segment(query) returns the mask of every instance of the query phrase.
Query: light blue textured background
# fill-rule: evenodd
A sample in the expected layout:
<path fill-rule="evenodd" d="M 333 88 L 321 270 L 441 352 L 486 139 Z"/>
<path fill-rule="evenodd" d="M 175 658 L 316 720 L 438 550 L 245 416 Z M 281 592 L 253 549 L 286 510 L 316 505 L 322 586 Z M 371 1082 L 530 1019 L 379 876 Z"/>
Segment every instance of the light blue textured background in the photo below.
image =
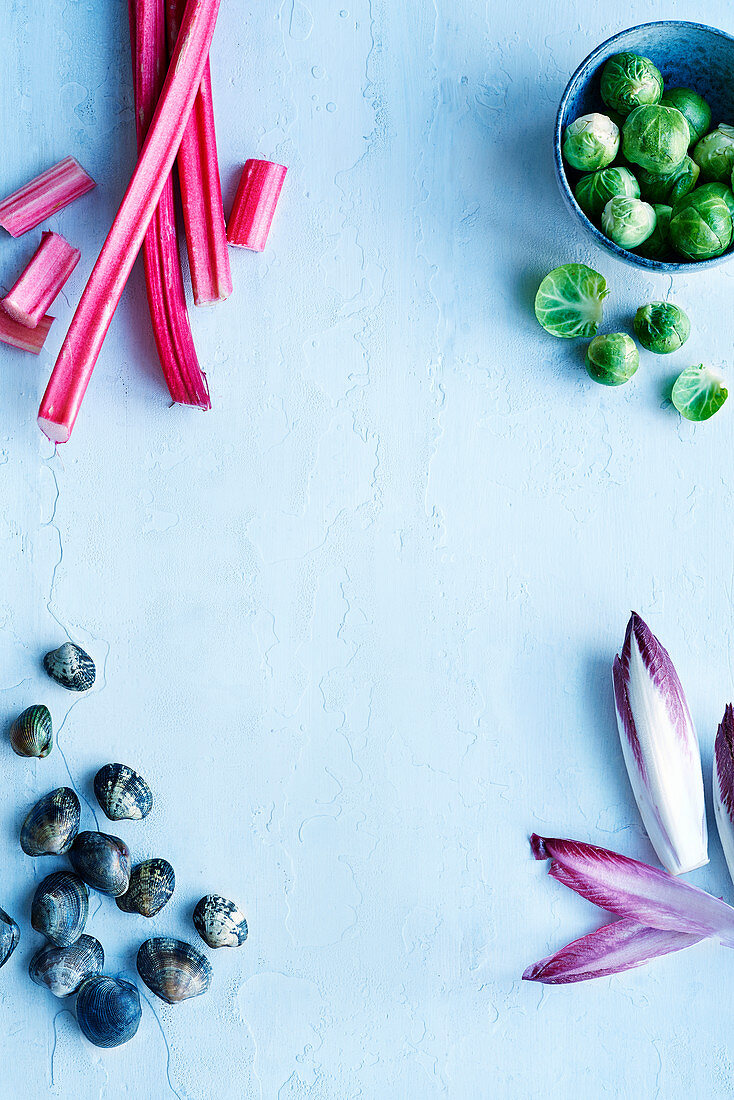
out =
<path fill-rule="evenodd" d="M 225 200 L 247 155 L 271 157 L 291 167 L 267 254 L 232 254 L 236 292 L 225 305 L 192 314 L 215 405 L 208 416 L 169 406 L 156 361 L 139 266 L 114 320 L 72 442 L 56 454 L 34 425 L 37 403 L 79 294 L 135 163 L 126 2 L 7 0 L 2 4 L 2 194 L 70 151 L 97 177 L 98 190 L 50 222 L 83 250 L 41 361 L 4 348 L 0 353 L 0 713 L 3 723 L 28 704 L 46 699 L 60 728 L 59 747 L 45 762 L 22 761 L 0 744 L 0 903 L 23 923 L 23 943 L 0 975 L 2 1096 L 415 1100 L 549 1097 L 730 1097 L 732 955 L 710 944 L 608 981 L 548 991 L 518 980 L 525 965 L 600 922 L 600 913 L 550 880 L 527 852 L 530 829 L 581 837 L 649 859 L 614 732 L 609 667 L 633 605 L 674 654 L 699 726 L 708 781 L 713 731 L 733 687 L 732 408 L 699 428 L 681 422 L 664 397 L 679 369 L 699 360 L 732 365 L 734 265 L 693 278 L 649 278 L 592 248 L 562 206 L 553 177 L 549 142 L 555 107 L 570 72 L 597 42 L 630 23 L 669 16 L 734 26 L 725 0 L 630 5 L 459 0 L 224 1 L 212 57 Z M 27 924 L 33 886 L 55 863 L 22 855 L 16 829 L 31 801 L 70 778 L 91 802 L 91 775 L 108 759 L 136 764 L 154 785 L 157 805 L 147 822 L 119 824 L 136 857 L 159 853 L 173 862 L 179 883 L 173 902 L 152 922 L 122 914 L 105 898 L 88 926 L 105 944 L 109 972 L 131 974 L 136 946 L 152 932 L 192 935 L 190 908 L 209 889 L 237 898 L 249 915 L 252 937 L 239 952 L 216 952 L 211 993 L 178 1007 L 147 1006 L 134 1044 L 108 1053 L 86 1044 L 68 1012 L 24 973 L 38 939 Z M 639 376 L 619 393 L 592 385 L 582 367 L 582 347 L 545 337 L 531 314 L 539 277 L 563 260 L 590 261 L 609 278 L 608 326 L 626 325 L 642 300 L 671 296 L 692 315 L 690 343 L 669 360 L 643 354 Z M 43 677 L 38 660 L 68 632 L 93 652 L 101 671 L 97 689 L 75 702 Z M 36 235 L 0 241 L 0 281 L 7 287 L 34 247 Z M 718 840 L 711 837 L 711 864 L 690 878 L 732 901 Z"/>

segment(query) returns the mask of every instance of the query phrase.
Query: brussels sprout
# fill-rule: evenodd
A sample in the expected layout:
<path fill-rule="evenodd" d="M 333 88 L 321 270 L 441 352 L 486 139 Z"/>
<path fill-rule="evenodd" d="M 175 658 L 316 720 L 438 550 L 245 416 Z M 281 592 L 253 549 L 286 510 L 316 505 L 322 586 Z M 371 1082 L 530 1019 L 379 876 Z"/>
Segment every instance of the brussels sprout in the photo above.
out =
<path fill-rule="evenodd" d="M 692 260 L 701 260 L 717 256 L 725 252 L 731 242 L 733 225 L 732 216 L 725 200 L 718 195 L 711 194 L 700 197 L 700 191 L 694 191 L 675 208 L 670 223 L 670 239 L 675 250 L 686 258 Z"/>
<path fill-rule="evenodd" d="M 682 416 L 689 420 L 697 422 L 707 420 L 717 412 L 727 399 L 728 391 L 723 384 L 723 378 L 719 370 L 701 365 L 687 367 L 679 376 L 673 386 L 671 397 L 674 406 Z"/>
<path fill-rule="evenodd" d="M 684 116 L 688 124 L 690 133 L 690 144 L 697 142 L 708 130 L 711 124 L 712 111 L 709 105 L 701 96 L 692 89 L 681 87 L 666 89 L 661 97 L 660 104 L 679 110 Z"/>
<path fill-rule="evenodd" d="M 697 142 L 692 152 L 693 159 L 699 164 L 703 177 L 707 180 L 729 183 L 734 169 L 734 127 L 726 124 L 720 124 L 715 130 L 707 134 Z"/>
<path fill-rule="evenodd" d="M 659 103 L 663 89 L 663 80 L 658 68 L 648 59 L 630 52 L 625 52 L 613 56 L 604 65 L 601 78 L 601 92 L 602 98 L 607 106 L 625 116 L 639 106 Z"/>
<path fill-rule="evenodd" d="M 588 346 L 586 354 L 586 370 L 593 380 L 604 385 L 615 386 L 623 384 L 629 380 L 637 370 L 639 365 L 639 353 L 635 344 L 631 337 L 624 333 L 615 333 L 611 334 L 601 334 L 595 337 Z"/>
<path fill-rule="evenodd" d="M 639 342 L 646 350 L 658 354 L 669 354 L 679 349 L 686 341 L 690 334 L 690 322 L 684 311 L 674 304 L 662 302 L 652 302 L 637 309 L 634 321 L 634 329 Z"/>
<path fill-rule="evenodd" d="M 645 241 L 655 229 L 656 219 L 654 208 L 641 200 L 624 196 L 616 196 L 609 201 L 603 211 L 601 220 L 603 232 L 619 246 L 628 249 L 636 248 Z"/>
<path fill-rule="evenodd" d="M 620 136 L 619 128 L 607 116 L 597 113 L 591 113 L 580 117 L 570 124 L 564 132 L 563 145 L 563 155 L 569 165 L 577 170 L 587 172 L 606 167 L 613 161 L 619 148 Z"/>
<path fill-rule="evenodd" d="M 672 205 L 680 198 L 692 191 L 696 184 L 700 171 L 699 167 L 690 157 L 686 156 L 680 166 L 672 172 L 662 174 L 652 173 L 642 168 L 637 169 L 637 177 L 643 199 L 651 203 L 663 203 Z"/>
<path fill-rule="evenodd" d="M 609 200 L 616 195 L 626 195 L 630 197 L 640 197 L 640 187 L 632 172 L 624 167 L 610 167 L 581 177 L 575 189 L 575 196 L 580 207 L 592 220 L 598 219 Z"/>
<path fill-rule="evenodd" d="M 656 215 L 656 224 L 653 233 L 635 250 L 641 255 L 647 258 L 657 260 L 665 260 L 670 248 L 669 233 L 669 226 L 673 210 L 670 206 L 662 204 L 655 204 L 654 208 Z"/>
<path fill-rule="evenodd" d="M 535 312 L 537 320 L 552 335 L 563 338 L 594 336 L 602 319 L 603 311 L 603 300 L 608 294 L 606 281 L 602 275 L 582 263 L 570 263 L 558 267 L 550 272 L 541 283 L 535 299 Z"/>
<path fill-rule="evenodd" d="M 657 105 L 637 107 L 627 118 L 623 128 L 623 151 L 626 158 L 631 162 L 654 173 L 670 173 L 679 167 L 687 153 L 690 134 L 687 122 L 682 114 L 674 108 Z"/>

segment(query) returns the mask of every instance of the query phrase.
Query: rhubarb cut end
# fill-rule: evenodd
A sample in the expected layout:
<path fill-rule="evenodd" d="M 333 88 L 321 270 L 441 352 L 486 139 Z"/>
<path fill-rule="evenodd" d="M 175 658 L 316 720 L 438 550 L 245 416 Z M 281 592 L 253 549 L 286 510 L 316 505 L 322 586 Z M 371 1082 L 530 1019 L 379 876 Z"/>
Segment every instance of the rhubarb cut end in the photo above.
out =
<path fill-rule="evenodd" d="M 52 443 L 67 443 L 71 434 L 70 428 L 63 424 L 59 424 L 45 417 L 39 415 L 37 419 L 39 427 L 43 433 Z"/>
<path fill-rule="evenodd" d="M 0 302 L 5 313 L 18 323 L 27 328 L 32 329 L 36 328 L 40 319 L 35 319 L 27 312 L 15 306 L 10 298 L 5 296 Z"/>

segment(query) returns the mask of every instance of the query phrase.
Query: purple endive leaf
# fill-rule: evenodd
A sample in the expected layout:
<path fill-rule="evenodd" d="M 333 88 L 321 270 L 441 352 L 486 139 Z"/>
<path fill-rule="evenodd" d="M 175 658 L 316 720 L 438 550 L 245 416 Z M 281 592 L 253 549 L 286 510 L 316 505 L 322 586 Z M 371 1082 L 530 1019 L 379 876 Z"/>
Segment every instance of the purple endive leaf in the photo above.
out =
<path fill-rule="evenodd" d="M 722 846 L 729 870 L 730 875 L 734 880 L 734 709 L 728 703 L 716 735 L 714 754 L 713 795 L 715 816 Z"/>
<path fill-rule="evenodd" d="M 689 947 L 701 941 L 704 936 L 657 929 L 644 926 L 629 918 L 622 918 L 570 943 L 555 953 L 528 967 L 522 975 L 523 979 L 548 984 L 565 984 L 609 976 L 640 966 L 654 958 Z"/>
<path fill-rule="evenodd" d="M 681 874 L 708 863 L 704 793 L 698 740 L 681 684 L 668 653 L 638 615 L 633 612 L 628 623 L 622 652 L 613 663 L 613 679 L 619 734 L 630 781 L 647 834 L 662 864 L 673 874 Z"/>
<path fill-rule="evenodd" d="M 724 902 L 656 868 L 603 848 L 577 841 L 542 837 L 534 833 L 531 837 L 531 848 L 536 859 L 551 859 L 550 875 L 598 906 L 649 927 L 701 936 L 714 936 L 727 947 L 734 947 L 734 910 Z"/>

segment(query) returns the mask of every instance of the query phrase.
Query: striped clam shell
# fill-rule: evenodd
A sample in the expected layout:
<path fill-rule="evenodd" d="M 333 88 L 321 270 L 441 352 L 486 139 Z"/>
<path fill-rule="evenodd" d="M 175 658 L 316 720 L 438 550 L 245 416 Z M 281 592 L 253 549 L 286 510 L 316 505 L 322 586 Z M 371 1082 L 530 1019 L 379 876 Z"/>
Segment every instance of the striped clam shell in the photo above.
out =
<path fill-rule="evenodd" d="M 96 774 L 94 780 L 94 789 L 96 798 L 105 815 L 111 820 L 133 819 L 138 820 L 147 816 L 152 808 L 153 798 L 150 788 L 144 779 L 135 771 L 126 765 L 115 763 L 104 765 Z"/>
<path fill-rule="evenodd" d="M 69 850 L 78 831 L 81 813 L 79 800 L 75 792 L 67 787 L 61 787 L 44 796 L 35 803 L 24 820 L 20 833 L 20 843 L 24 852 L 32 857 L 47 854 L 63 854 Z"/>
<path fill-rule="evenodd" d="M 103 893 L 116 897 L 125 893 L 129 885 L 131 863 L 129 851 L 126 844 L 120 838 L 99 832 L 85 831 L 78 834 L 69 852 L 69 859 L 76 873 L 91 887 Z"/>
<path fill-rule="evenodd" d="M 175 873 L 170 863 L 163 858 L 152 858 L 139 863 L 132 868 L 129 887 L 126 893 L 116 898 L 116 904 L 123 912 L 136 913 L 149 918 L 157 914 L 166 904 L 172 896 L 175 886 Z"/>
<path fill-rule="evenodd" d="M 140 997 L 137 989 L 131 982 L 100 975 L 85 980 L 79 990 L 76 1006 L 77 1020 L 81 1030 L 88 1040 L 98 1047 L 109 1048 L 121 1045 L 133 1038 L 138 1029 L 141 1017 Z"/>
<path fill-rule="evenodd" d="M 65 997 L 74 994 L 85 980 L 102 973 L 104 962 L 104 952 L 102 946 L 96 938 L 83 934 L 75 943 L 64 947 L 48 946 L 41 947 L 33 957 L 29 965 L 29 976 L 35 984 L 47 987 L 56 997 Z"/>
<path fill-rule="evenodd" d="M 52 874 L 43 879 L 36 889 L 31 906 L 31 926 L 38 932 L 46 936 L 51 943 L 60 948 L 69 946 L 78 940 L 84 930 L 88 914 L 89 898 L 87 887 L 77 875 L 66 871 L 60 871 Z"/>
<path fill-rule="evenodd" d="M 137 955 L 137 967 L 140 977 L 155 995 L 170 1005 L 203 994 L 210 987 L 212 971 L 210 963 L 202 953 L 186 942 L 168 937 L 147 939 L 141 946 Z"/>
<path fill-rule="evenodd" d="M 47 673 L 58 683 L 69 690 L 77 692 L 85 691 L 91 688 L 95 681 L 96 672 L 94 662 L 90 656 L 82 649 L 72 642 L 66 642 L 56 649 L 46 654 L 43 660 L 44 667 Z"/>
<path fill-rule="evenodd" d="M 4 910 L 0 909 L 0 968 L 7 962 L 18 944 L 20 937 L 20 930 L 18 925 Z"/>
<path fill-rule="evenodd" d="M 236 904 L 218 895 L 210 894 L 200 899 L 193 912 L 193 922 L 199 934 L 207 945 L 212 948 L 227 947 L 238 947 L 244 943 L 248 934 L 248 926 L 245 916 Z"/>
<path fill-rule="evenodd" d="M 14 752 L 21 757 L 34 758 L 45 758 L 50 752 L 53 745 L 53 736 L 51 715 L 47 707 L 41 704 L 32 706 L 26 709 L 13 723 L 10 730 L 10 742 Z"/>

